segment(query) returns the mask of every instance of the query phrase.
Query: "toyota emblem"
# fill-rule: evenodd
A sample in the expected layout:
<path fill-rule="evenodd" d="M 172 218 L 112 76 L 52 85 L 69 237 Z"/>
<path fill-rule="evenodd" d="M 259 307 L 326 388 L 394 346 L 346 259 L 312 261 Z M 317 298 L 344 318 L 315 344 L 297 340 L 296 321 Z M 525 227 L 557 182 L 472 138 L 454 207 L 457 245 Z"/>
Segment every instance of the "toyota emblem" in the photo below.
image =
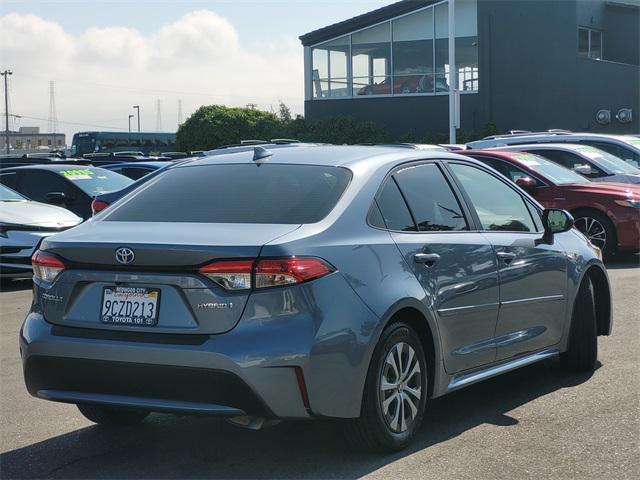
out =
<path fill-rule="evenodd" d="M 135 254 L 134 254 L 133 250 L 127 247 L 121 247 L 116 250 L 115 255 L 116 261 L 121 264 L 129 264 L 133 262 L 135 258 Z"/>

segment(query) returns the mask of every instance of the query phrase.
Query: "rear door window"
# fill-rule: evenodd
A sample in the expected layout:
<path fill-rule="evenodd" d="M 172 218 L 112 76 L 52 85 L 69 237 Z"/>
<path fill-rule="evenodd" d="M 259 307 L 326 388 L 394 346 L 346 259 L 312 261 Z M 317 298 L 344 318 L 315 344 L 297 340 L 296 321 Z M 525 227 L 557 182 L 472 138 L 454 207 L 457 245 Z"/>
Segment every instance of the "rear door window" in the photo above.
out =
<path fill-rule="evenodd" d="M 420 231 L 434 231 L 467 230 L 468 226 L 459 204 L 446 179 L 436 164 L 423 164 L 405 168 L 397 172 L 394 176 L 407 202 Z"/>
<path fill-rule="evenodd" d="M 192 165 L 170 169 L 159 175 L 155 181 L 105 216 L 104 221 L 166 222 L 288 224 L 314 223 L 323 219 L 335 206 L 351 180 L 351 173 L 348 169 L 331 166 L 254 163 L 244 164 Z"/>

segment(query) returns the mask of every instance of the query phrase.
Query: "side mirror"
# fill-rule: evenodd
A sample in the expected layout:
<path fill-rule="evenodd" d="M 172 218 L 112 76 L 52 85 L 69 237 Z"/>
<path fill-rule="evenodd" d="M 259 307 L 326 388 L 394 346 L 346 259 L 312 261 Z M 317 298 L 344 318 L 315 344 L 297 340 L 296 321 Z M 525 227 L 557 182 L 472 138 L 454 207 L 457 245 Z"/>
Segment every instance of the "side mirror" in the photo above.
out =
<path fill-rule="evenodd" d="M 531 192 L 535 190 L 537 187 L 537 182 L 532 178 L 527 176 L 523 176 L 516 179 L 515 184 L 527 192 Z"/>
<path fill-rule="evenodd" d="M 590 175 L 592 172 L 591 166 L 590 166 L 586 164 L 580 164 L 582 165 L 578 165 L 574 166 L 573 171 L 581 175 Z"/>
<path fill-rule="evenodd" d="M 67 200 L 67 198 L 64 192 L 50 192 L 46 194 L 46 199 L 47 203 L 50 203 L 55 205 L 59 205 L 64 204 Z"/>
<path fill-rule="evenodd" d="M 561 209 L 545 209 L 542 216 L 543 225 L 545 229 L 545 233 L 560 233 L 568 231 L 574 226 L 574 219 L 570 213 Z"/>

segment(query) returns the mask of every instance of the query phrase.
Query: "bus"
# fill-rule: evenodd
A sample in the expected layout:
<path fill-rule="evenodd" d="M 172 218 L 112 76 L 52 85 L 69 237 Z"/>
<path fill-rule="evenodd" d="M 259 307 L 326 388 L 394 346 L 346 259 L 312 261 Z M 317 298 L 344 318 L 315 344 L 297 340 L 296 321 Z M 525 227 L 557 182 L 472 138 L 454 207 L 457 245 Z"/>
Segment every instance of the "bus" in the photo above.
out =
<path fill-rule="evenodd" d="M 159 154 L 166 151 L 175 151 L 176 134 L 165 132 L 123 132 L 101 131 L 90 131 L 86 132 L 79 132 L 74 134 L 71 147 L 71 156 L 77 158 L 82 158 L 83 155 L 93 153 L 109 153 L 121 151 L 137 151 L 142 152 L 146 155 L 155 154 Z"/>

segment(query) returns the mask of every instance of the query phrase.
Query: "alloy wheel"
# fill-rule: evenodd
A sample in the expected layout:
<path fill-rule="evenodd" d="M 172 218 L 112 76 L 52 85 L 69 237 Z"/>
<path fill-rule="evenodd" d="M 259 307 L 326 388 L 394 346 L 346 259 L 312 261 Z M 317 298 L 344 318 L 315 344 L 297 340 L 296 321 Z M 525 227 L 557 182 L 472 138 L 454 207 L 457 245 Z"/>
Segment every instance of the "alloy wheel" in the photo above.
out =
<path fill-rule="evenodd" d="M 574 223 L 577 229 L 583 233 L 589 240 L 592 244 L 603 250 L 604 250 L 607 240 L 607 233 L 604 225 L 596 219 L 591 217 L 581 217 L 576 219 Z"/>
<path fill-rule="evenodd" d="M 422 393 L 422 373 L 418 357 L 412 346 L 404 342 L 399 342 L 392 347 L 386 357 L 383 365 L 380 382 L 380 395 L 381 409 L 387 425 L 393 433 L 402 433 L 408 430 L 417 417 Z"/>

